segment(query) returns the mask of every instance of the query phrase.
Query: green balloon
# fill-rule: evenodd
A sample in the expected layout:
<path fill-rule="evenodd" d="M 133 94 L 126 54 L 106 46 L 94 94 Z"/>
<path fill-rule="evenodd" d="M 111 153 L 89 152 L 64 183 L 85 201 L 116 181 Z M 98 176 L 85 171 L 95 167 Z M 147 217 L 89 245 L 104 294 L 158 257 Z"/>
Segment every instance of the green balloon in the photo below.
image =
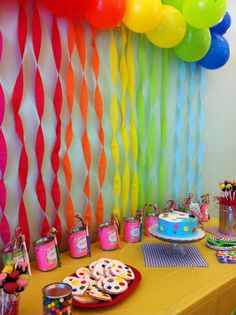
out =
<path fill-rule="evenodd" d="M 163 0 L 163 3 L 174 7 L 178 9 L 178 10 L 182 12 L 183 8 L 183 5 L 185 0 Z"/>
<path fill-rule="evenodd" d="M 183 15 L 185 16 L 187 23 L 196 28 L 209 28 L 214 25 L 215 25 L 222 19 L 225 14 L 226 10 L 226 0 L 189 0 L 184 2 L 183 7 Z"/>
<path fill-rule="evenodd" d="M 188 62 L 195 62 L 203 58 L 209 50 L 211 42 L 211 37 L 209 29 L 198 29 L 194 28 L 187 24 L 187 28 L 184 39 L 176 46 L 174 47 L 174 51 L 177 56 L 181 59 Z"/>

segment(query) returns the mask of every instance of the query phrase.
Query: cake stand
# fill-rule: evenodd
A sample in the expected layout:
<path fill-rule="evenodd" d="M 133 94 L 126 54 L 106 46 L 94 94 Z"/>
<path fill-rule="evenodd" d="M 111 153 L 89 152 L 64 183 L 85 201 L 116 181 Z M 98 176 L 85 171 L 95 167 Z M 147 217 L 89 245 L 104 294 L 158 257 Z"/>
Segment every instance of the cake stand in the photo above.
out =
<path fill-rule="evenodd" d="M 170 243 L 168 247 L 167 246 L 166 254 L 171 255 L 175 255 L 186 256 L 187 254 L 186 248 L 181 244 L 186 243 L 191 243 L 196 242 L 204 238 L 205 236 L 205 232 L 200 229 L 197 228 L 197 233 L 195 236 L 186 238 L 169 237 L 165 237 L 165 236 L 157 232 L 157 223 L 149 228 L 150 233 L 153 237 Z"/>

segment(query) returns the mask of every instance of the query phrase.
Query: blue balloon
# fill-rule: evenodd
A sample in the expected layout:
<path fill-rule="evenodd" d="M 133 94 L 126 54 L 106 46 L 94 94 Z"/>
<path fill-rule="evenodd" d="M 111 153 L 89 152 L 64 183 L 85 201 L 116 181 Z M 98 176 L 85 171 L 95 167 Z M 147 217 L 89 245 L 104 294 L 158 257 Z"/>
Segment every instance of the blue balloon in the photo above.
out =
<path fill-rule="evenodd" d="M 227 11 L 224 16 L 220 22 L 214 26 L 210 28 L 210 31 L 221 35 L 225 34 L 226 32 L 229 28 L 231 24 L 231 18 L 229 13 Z"/>
<path fill-rule="evenodd" d="M 230 48 L 228 43 L 226 39 L 222 36 L 218 34 L 212 33 L 211 34 L 211 45 L 209 50 L 205 56 L 200 60 L 197 63 L 203 67 L 207 69 L 211 69 L 212 70 L 217 69 L 225 65 L 228 60 L 230 56 Z"/>

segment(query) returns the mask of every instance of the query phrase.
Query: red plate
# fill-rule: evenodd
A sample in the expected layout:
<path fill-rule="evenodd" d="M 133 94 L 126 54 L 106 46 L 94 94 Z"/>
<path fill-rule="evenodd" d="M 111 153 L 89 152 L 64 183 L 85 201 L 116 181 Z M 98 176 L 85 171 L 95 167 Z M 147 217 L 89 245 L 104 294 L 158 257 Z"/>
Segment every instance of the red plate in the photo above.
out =
<path fill-rule="evenodd" d="M 101 301 L 98 303 L 91 304 L 87 303 L 81 303 L 73 299 L 72 302 L 72 303 L 74 307 L 87 308 L 101 308 L 108 307 L 117 303 L 121 301 L 127 297 L 129 295 L 130 295 L 135 288 L 140 282 L 142 277 L 141 278 L 141 274 L 138 270 L 131 266 L 127 265 L 128 266 L 131 268 L 134 273 L 135 277 L 135 279 L 129 284 L 128 289 L 124 292 L 120 294 L 112 296 L 112 300 L 110 301 Z"/>

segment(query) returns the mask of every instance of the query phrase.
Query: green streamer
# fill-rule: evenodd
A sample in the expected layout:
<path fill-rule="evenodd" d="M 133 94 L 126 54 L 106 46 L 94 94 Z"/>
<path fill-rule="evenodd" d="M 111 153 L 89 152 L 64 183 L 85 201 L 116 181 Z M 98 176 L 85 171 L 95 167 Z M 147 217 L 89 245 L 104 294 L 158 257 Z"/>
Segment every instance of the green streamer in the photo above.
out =
<path fill-rule="evenodd" d="M 152 46 L 151 47 L 151 65 L 150 86 L 150 121 L 148 135 L 148 145 L 147 150 L 148 156 L 149 176 L 147 194 L 147 198 L 146 202 L 151 203 L 155 202 L 154 201 L 154 184 L 153 179 L 155 178 L 155 174 L 153 174 L 154 161 L 155 155 L 155 127 L 156 123 L 155 122 L 154 111 L 155 103 L 157 92 L 157 80 L 158 76 L 157 69 L 157 61 L 155 52 L 158 50 Z"/>
<path fill-rule="evenodd" d="M 161 148 L 160 165 L 160 169 L 158 185 L 159 189 L 158 190 L 158 200 L 160 205 L 163 206 L 164 196 L 166 185 L 166 159 L 165 155 L 166 143 L 166 137 L 167 131 L 166 124 L 167 126 L 166 119 L 166 111 L 167 95 L 167 91 L 168 69 L 168 53 L 167 49 L 163 49 L 162 52 L 162 62 L 161 95 L 161 110 L 160 117 L 161 115 L 160 126 L 160 132 Z"/>
<path fill-rule="evenodd" d="M 144 171 L 146 162 L 146 158 L 145 137 L 144 138 L 145 130 L 145 107 L 143 93 L 143 84 L 145 79 L 146 67 L 146 58 L 145 54 L 144 39 L 142 34 L 140 37 L 140 39 L 138 57 L 138 66 L 140 74 L 140 79 L 138 95 L 137 100 L 137 106 L 138 126 L 138 130 L 139 152 L 138 166 L 139 178 L 139 206 L 143 206 L 145 202 L 144 181 Z"/>

